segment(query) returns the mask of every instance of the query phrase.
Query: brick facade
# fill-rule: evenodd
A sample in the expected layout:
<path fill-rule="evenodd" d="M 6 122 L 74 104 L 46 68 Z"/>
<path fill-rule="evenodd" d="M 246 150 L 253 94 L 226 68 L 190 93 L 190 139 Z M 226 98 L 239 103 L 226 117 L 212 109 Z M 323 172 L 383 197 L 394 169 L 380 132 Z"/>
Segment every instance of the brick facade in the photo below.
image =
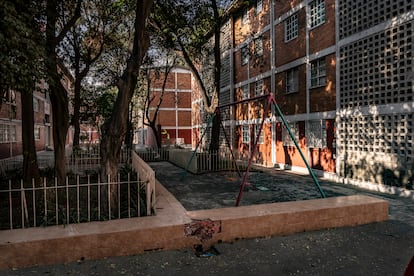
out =
<path fill-rule="evenodd" d="M 0 159 L 8 158 L 23 154 L 22 135 L 22 119 L 21 92 L 9 90 L 5 94 L 5 99 L 0 109 L 0 131 L 2 132 L 0 135 Z M 37 151 L 41 151 L 53 146 L 52 131 L 52 116 L 49 95 L 35 90 L 33 93 L 34 117 L 34 123 L 35 145 Z M 62 81 L 66 87 L 71 85 L 71 78 L 64 75 Z M 45 88 L 45 83 L 43 82 L 38 86 L 43 89 Z"/>
<path fill-rule="evenodd" d="M 233 38 L 229 49 L 223 50 L 222 57 L 231 55 L 232 82 L 220 92 L 226 93 L 229 88 L 232 96 L 229 103 L 255 96 L 255 84 L 262 80 L 265 93 L 272 93 L 294 132 L 300 146 L 312 168 L 325 172 L 333 173 L 350 181 L 363 181 L 413 186 L 414 164 L 413 120 L 414 114 L 412 65 L 413 55 L 412 35 L 414 7 L 410 1 L 381 1 L 297 0 L 284 1 L 262 0 L 262 11 L 258 14 L 256 0 L 249 3 L 239 1 L 240 7 L 233 5 L 230 9 L 232 16 L 224 25 L 231 27 L 224 36 Z M 264 125 L 265 139 L 258 147 L 258 156 L 253 157 L 253 161 L 266 166 L 276 165 L 302 170 L 305 166 L 277 115 L 270 115 Z M 260 103 L 245 102 L 232 107 L 232 117 L 225 122 L 233 128 L 228 132 L 234 135 L 234 146 L 242 159 L 247 158 L 252 150 L 256 127 L 261 121 Z M 258 37 L 263 39 L 263 53 L 258 58 L 255 54 L 255 41 Z M 364 157 L 373 159 L 369 172 L 364 171 Z M 199 111 L 193 121 L 202 126 L 203 119 Z M 200 97 L 193 97 L 193 109 L 199 108 Z"/>
<path fill-rule="evenodd" d="M 162 86 L 164 78 L 163 73 L 151 72 L 151 97 L 155 97 L 150 106 L 151 119 L 154 115 L 151 113 L 158 103 L 162 94 L 162 102 L 159 109 L 156 124 L 160 126 L 162 133 L 162 143 L 167 145 L 172 144 L 192 144 L 192 130 L 191 111 L 192 105 L 191 101 L 192 93 L 192 80 L 191 73 L 188 69 L 176 67 L 168 74 L 164 94 L 162 91 Z M 155 142 L 151 140 L 152 133 L 147 131 L 147 137 L 144 139 L 146 144 L 151 145 Z"/>

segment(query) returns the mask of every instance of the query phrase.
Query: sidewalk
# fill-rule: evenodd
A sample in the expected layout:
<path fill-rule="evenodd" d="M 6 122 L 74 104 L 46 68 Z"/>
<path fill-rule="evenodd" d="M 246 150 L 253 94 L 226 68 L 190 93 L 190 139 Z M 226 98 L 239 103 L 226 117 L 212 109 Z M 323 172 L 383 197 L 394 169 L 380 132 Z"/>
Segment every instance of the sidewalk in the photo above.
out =
<path fill-rule="evenodd" d="M 75 263 L 27 268 L 23 269 L 1 271 L 0 275 L 34 275 L 47 273 L 53 275 L 215 275 L 219 273 L 227 275 L 402 275 L 414 251 L 414 229 L 413 224 L 414 202 L 391 195 L 383 195 L 323 181 L 322 186 L 328 194 L 368 194 L 372 196 L 387 199 L 390 203 L 390 221 L 359 226 L 308 232 L 285 236 L 267 237 L 242 240 L 232 243 L 218 243 L 214 246 L 222 254 L 208 258 L 198 258 L 191 249 L 151 252 L 134 256 L 109 258 L 95 261 L 81 259 Z M 182 170 L 168 163 L 158 163 L 153 167 L 157 172 L 157 177 L 164 186 L 177 197 L 187 210 L 192 210 L 186 206 L 193 206 L 193 211 L 204 205 L 217 208 L 225 206 L 233 206 L 238 190 L 236 185 L 227 184 L 219 178 L 209 178 L 205 175 L 198 176 L 190 175 L 180 181 Z M 270 200 L 273 192 L 290 198 L 289 191 L 297 196 L 319 196 L 315 191 L 315 186 L 307 184 L 307 177 L 278 171 L 272 182 L 262 174 L 258 173 L 260 181 L 256 183 L 252 181 L 248 191 L 243 195 L 242 206 L 258 200 Z M 232 182 L 235 176 L 227 174 L 228 181 Z M 182 198 L 195 198 L 199 200 L 182 200 Z M 256 186 L 268 188 L 262 191 Z M 255 225 L 249 225 L 253 230 Z M 203 184 L 202 179 L 208 184 Z M 286 187 L 291 190 L 286 192 Z"/>

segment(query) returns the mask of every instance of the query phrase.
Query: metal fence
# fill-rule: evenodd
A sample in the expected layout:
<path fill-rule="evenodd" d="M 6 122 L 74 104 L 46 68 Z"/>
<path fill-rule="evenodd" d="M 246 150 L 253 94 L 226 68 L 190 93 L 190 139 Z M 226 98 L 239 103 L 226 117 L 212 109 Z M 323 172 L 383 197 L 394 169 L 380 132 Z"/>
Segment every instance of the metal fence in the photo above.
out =
<path fill-rule="evenodd" d="M 71 153 L 71 154 L 67 156 L 66 160 L 66 164 L 67 170 L 76 173 L 83 173 L 88 171 L 95 170 L 99 169 L 101 163 L 100 150 L 99 144 L 98 146 L 91 147 L 84 149 L 80 149 Z M 130 150 L 124 147 L 121 151 L 119 163 L 122 164 L 129 164 L 131 159 Z"/>
<path fill-rule="evenodd" d="M 142 149 L 136 150 L 136 152 L 140 158 L 147 162 L 164 161 L 168 161 L 169 159 L 169 149 L 165 148 L 144 148 L 146 149 Z"/>
<path fill-rule="evenodd" d="M 66 165 L 67 171 L 77 173 L 83 173 L 90 170 L 96 170 L 99 168 L 101 160 L 100 159 L 100 148 L 98 144 L 93 146 L 78 150 L 73 153 L 71 149 L 67 149 L 66 154 Z M 8 171 L 10 171 L 22 169 L 23 165 L 23 160 L 22 156 L 16 156 L 11 158 L 1 159 L 0 162 L 0 175 L 6 175 Z M 52 151 L 44 151 L 37 154 L 38 167 L 42 169 L 47 168 L 54 168 L 54 156 Z M 121 149 L 121 153 L 119 162 L 122 164 L 129 164 L 131 159 L 130 150 L 126 148 Z"/>
<path fill-rule="evenodd" d="M 128 174 L 123 180 L 119 174 L 116 182 L 102 181 L 98 177 L 88 176 L 82 177 L 78 175 L 74 177 L 67 177 L 65 185 L 58 185 L 57 180 L 43 178 L 40 183 L 33 182 L 31 187 L 24 187 L 23 182 L 15 183 L 10 179 L 7 188 L 0 190 L 0 230 L 66 224 L 96 221 L 147 216 L 147 198 L 148 181 L 142 181 L 137 174 Z"/>
<path fill-rule="evenodd" d="M 235 170 L 241 167 L 241 163 L 237 160 L 237 156 L 232 154 L 230 151 L 226 151 L 222 150 L 223 151 L 211 152 L 197 152 L 195 157 L 197 164 L 197 172 L 202 173 L 214 171 L 228 171 Z"/>

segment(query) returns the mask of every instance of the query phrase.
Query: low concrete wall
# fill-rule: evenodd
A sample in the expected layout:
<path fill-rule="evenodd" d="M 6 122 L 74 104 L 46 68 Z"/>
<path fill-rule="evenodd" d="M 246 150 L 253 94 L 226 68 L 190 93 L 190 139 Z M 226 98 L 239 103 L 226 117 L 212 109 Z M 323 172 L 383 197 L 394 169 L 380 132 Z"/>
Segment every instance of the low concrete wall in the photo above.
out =
<path fill-rule="evenodd" d="M 171 149 L 169 152 L 169 161 L 175 165 L 182 168 L 186 168 L 187 166 L 187 171 L 188 171 L 195 174 L 198 173 L 197 162 L 197 158 L 196 154 L 189 165 L 188 163 L 193 155 L 193 151 L 185 151 L 181 149 Z"/>
<path fill-rule="evenodd" d="M 147 216 L 148 216 L 152 215 L 152 211 L 156 209 L 154 208 L 155 200 L 155 173 L 153 169 L 144 161 L 141 159 L 135 151 L 132 151 L 131 154 L 132 162 L 132 166 L 134 169 L 139 175 L 140 181 L 142 181 L 146 182 L 146 198 Z"/>
<path fill-rule="evenodd" d="M 380 199 L 360 195 L 302 201 L 235 207 L 187 212 L 177 200 L 163 187 L 157 183 L 157 216 L 80 224 L 76 225 L 0 231 L 0 269 L 68 262 L 74 262 L 80 259 L 97 259 L 106 257 L 138 254 L 151 250 L 166 250 L 184 248 L 190 248 L 195 244 L 201 243 L 196 235 L 188 235 L 188 228 L 194 223 L 217 226 L 210 242 L 216 242 L 220 241 L 229 242 L 237 239 L 289 234 L 298 232 L 346 226 L 352 226 L 388 220 L 388 202 Z"/>

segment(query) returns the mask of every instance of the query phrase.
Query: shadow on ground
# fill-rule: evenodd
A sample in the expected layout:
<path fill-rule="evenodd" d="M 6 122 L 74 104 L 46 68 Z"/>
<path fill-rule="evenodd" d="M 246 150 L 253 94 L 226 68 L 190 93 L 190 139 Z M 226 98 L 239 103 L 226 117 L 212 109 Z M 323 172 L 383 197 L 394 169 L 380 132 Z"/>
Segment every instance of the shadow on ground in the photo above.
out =
<path fill-rule="evenodd" d="M 242 182 L 243 174 L 240 178 L 236 171 L 220 172 L 214 172 L 195 175 L 167 162 L 155 162 L 150 164 L 156 173 L 156 177 L 180 202 L 188 211 L 210 209 L 235 206 Z M 249 173 L 246 186 L 241 199 L 240 205 L 250 205 L 281 202 L 314 199 L 321 198 L 321 194 L 310 176 L 294 176 L 286 172 L 267 169 L 267 171 L 263 171 L 255 170 Z M 341 196 L 346 194 L 326 188 L 325 193 L 327 197 Z"/>

